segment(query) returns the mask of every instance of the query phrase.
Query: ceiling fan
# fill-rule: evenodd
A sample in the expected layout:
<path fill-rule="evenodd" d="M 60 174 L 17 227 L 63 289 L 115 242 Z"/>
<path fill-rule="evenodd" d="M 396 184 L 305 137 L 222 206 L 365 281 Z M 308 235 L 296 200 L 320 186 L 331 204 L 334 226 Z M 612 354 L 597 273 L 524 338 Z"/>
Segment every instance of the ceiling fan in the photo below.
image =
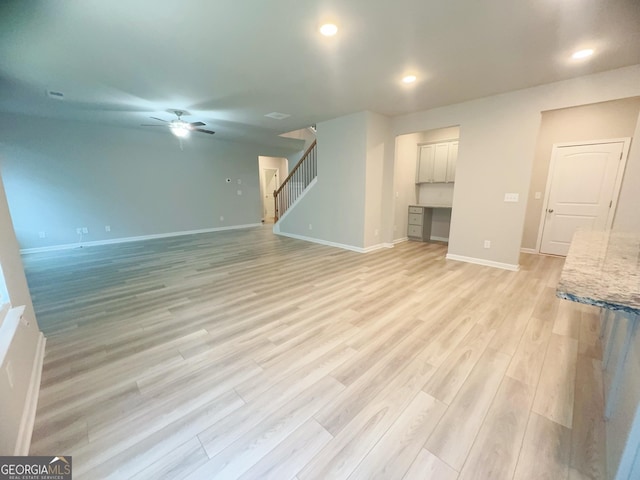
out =
<path fill-rule="evenodd" d="M 177 119 L 169 121 L 155 117 L 149 117 L 162 122 L 165 124 L 142 124 L 142 126 L 154 126 L 169 127 L 172 133 L 179 138 L 184 138 L 188 136 L 190 132 L 194 131 L 209 134 L 214 134 L 215 132 L 210 130 L 198 128 L 207 124 L 200 122 L 186 122 L 180 118 L 184 115 L 188 115 L 188 112 L 181 110 L 169 110 L 177 116 Z"/>

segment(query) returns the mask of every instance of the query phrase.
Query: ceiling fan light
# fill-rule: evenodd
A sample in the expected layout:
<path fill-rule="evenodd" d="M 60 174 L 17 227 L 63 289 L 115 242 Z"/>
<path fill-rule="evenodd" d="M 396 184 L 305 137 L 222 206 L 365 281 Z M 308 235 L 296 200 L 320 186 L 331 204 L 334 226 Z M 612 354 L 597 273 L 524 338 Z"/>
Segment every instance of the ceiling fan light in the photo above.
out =
<path fill-rule="evenodd" d="M 189 136 L 189 130 L 186 126 L 182 125 L 172 125 L 171 128 L 171 132 L 176 136 L 180 138 L 185 138 Z"/>

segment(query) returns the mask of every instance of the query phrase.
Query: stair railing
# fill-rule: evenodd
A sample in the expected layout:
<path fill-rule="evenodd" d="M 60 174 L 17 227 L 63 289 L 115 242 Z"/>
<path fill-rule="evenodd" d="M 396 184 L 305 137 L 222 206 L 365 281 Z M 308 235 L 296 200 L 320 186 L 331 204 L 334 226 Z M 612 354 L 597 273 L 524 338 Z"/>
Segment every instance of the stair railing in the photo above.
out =
<path fill-rule="evenodd" d="M 302 157 L 282 183 L 278 189 L 274 191 L 275 213 L 275 221 L 277 222 L 291 205 L 297 200 L 311 182 L 317 175 L 317 142 L 314 140 Z"/>

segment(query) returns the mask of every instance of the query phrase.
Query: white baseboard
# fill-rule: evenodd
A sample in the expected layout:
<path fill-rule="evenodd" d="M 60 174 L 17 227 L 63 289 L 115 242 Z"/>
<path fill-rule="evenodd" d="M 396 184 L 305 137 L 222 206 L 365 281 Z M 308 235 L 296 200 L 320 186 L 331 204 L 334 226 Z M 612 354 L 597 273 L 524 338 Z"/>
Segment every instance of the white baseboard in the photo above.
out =
<path fill-rule="evenodd" d="M 521 253 L 532 254 L 536 254 L 540 253 L 535 249 L 527 248 L 521 248 L 520 251 Z"/>
<path fill-rule="evenodd" d="M 430 240 L 434 240 L 444 242 L 448 242 L 450 238 L 446 237 L 432 236 L 431 235 Z"/>
<path fill-rule="evenodd" d="M 328 246 L 339 248 L 360 253 L 367 253 L 367 251 L 372 251 L 364 248 L 324 240 L 286 232 L 278 231 L 277 233 L 274 228 L 274 233 L 283 236 L 300 240 L 306 241 L 323 245 Z M 367 247 L 370 249 L 371 247 Z"/>
<path fill-rule="evenodd" d="M 452 254 L 447 254 L 446 259 L 481 265 L 513 271 L 519 271 L 519 265 L 515 264 L 510 264 L 492 261 L 483 259 Z"/>
<path fill-rule="evenodd" d="M 255 223 L 253 224 L 247 224 L 224 227 L 218 227 L 203 229 L 164 233 L 140 236 L 120 238 L 78 243 L 57 245 L 45 247 L 29 248 L 20 250 L 21 254 L 39 253 L 44 252 L 72 249 L 82 247 L 97 246 L 140 241 L 163 238 L 213 232 L 249 228 L 262 226 L 262 223 Z"/>
<path fill-rule="evenodd" d="M 367 253 L 371 252 L 385 248 L 391 248 L 395 247 L 393 243 L 382 243 L 367 247 L 363 249 L 363 253 Z"/>
<path fill-rule="evenodd" d="M 404 237 L 397 239 L 393 240 L 393 245 L 408 241 L 408 237 Z"/>
<path fill-rule="evenodd" d="M 29 454 L 31 440 L 35 422 L 36 412 L 39 396 L 46 340 L 42 332 L 40 332 L 37 346 L 36 355 L 31 373 L 31 377 L 26 397 L 14 453 L 15 456 L 25 456 Z"/>

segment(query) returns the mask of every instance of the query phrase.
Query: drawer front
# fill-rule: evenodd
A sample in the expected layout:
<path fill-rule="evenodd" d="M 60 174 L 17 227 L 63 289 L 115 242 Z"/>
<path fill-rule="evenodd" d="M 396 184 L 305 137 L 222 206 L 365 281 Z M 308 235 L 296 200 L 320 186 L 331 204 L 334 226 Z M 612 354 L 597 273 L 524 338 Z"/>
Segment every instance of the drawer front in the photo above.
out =
<path fill-rule="evenodd" d="M 408 228 L 408 236 L 411 237 L 415 237 L 422 238 L 422 226 L 413 225 L 409 225 Z"/>
<path fill-rule="evenodd" d="M 423 223 L 423 216 L 420 214 L 409 214 L 408 221 L 409 225 L 420 225 L 420 227 Z"/>
<path fill-rule="evenodd" d="M 423 209 L 421 207 L 417 207 L 411 206 L 409 207 L 409 211 L 410 215 L 412 213 L 422 214 Z"/>

